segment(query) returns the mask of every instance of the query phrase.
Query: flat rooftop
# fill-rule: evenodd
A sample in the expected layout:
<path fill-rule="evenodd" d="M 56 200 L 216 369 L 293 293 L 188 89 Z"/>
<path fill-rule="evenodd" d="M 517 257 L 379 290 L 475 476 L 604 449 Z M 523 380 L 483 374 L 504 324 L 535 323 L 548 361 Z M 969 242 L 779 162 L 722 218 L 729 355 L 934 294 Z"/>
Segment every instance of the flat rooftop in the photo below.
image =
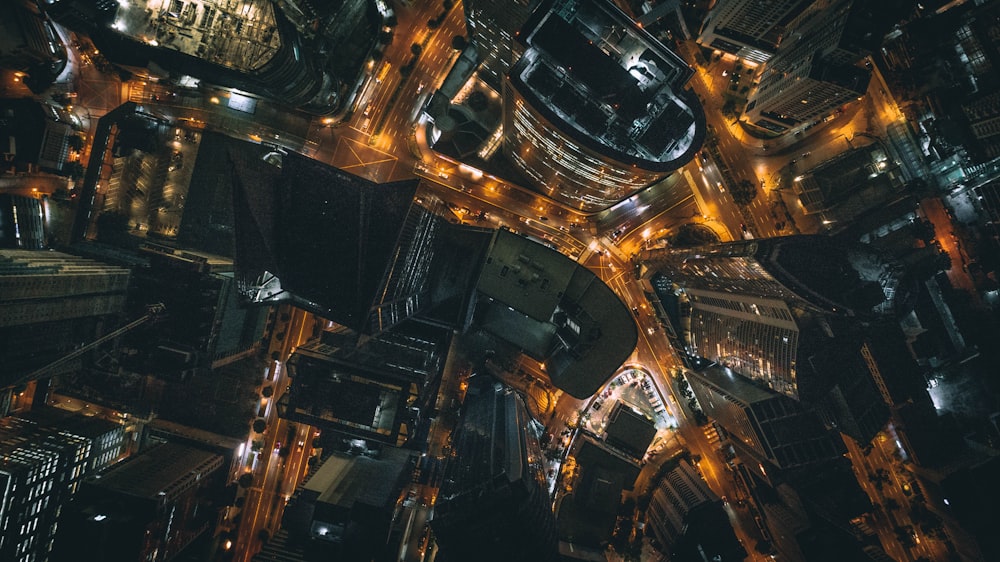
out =
<path fill-rule="evenodd" d="M 375 507 L 384 507 L 396 501 L 397 484 L 402 473 L 407 469 L 410 455 L 407 451 L 390 447 L 385 447 L 378 458 L 334 452 L 316 471 L 303 486 L 307 490 L 315 492 L 319 496 L 316 501 L 349 509 L 358 503 Z"/>
<path fill-rule="evenodd" d="M 660 43 L 609 2 L 582 0 L 575 2 L 558 2 L 549 10 L 538 10 L 520 34 L 529 48 L 511 73 L 512 81 L 518 89 L 534 98 L 535 105 L 552 113 L 577 133 L 602 148 L 651 164 L 667 164 L 672 169 L 686 162 L 700 146 L 704 136 L 704 116 L 696 98 L 683 91 L 683 86 L 694 72 L 683 60 Z"/>
<path fill-rule="evenodd" d="M 150 45 L 172 50 L 243 72 L 256 70 L 272 59 L 281 46 L 281 39 L 277 31 L 273 3 L 269 0 L 118 0 L 119 4 L 112 26 L 115 30 L 136 40 Z"/>
<path fill-rule="evenodd" d="M 197 480 L 209 475 L 222 465 L 222 456 L 191 447 L 169 442 L 153 448 L 128 460 L 92 480 L 94 484 L 106 489 L 145 499 L 156 499 L 161 495 L 172 496 L 175 490 L 182 491 L 187 488 L 185 482 L 191 479 Z"/>

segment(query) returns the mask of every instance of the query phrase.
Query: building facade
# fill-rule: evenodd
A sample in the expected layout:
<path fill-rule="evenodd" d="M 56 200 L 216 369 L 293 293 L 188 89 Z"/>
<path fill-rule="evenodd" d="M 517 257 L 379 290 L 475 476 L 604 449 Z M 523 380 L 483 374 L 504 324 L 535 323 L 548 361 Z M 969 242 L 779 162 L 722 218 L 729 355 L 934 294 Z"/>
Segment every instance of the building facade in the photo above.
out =
<path fill-rule="evenodd" d="M 426 328 L 422 330 L 394 330 L 368 340 L 359 348 L 357 334 L 344 329 L 324 332 L 321 338 L 297 347 L 287 364 L 288 373 L 292 380 L 290 390 L 282 396 L 278 404 L 279 414 L 286 419 L 304 423 L 353 438 L 397 446 L 404 444 L 413 434 L 429 402 L 434 399 L 435 382 L 444 364 L 445 345 L 442 331 Z"/>
<path fill-rule="evenodd" d="M 718 0 L 705 20 L 697 40 L 703 46 L 729 53 L 756 63 L 766 62 L 774 53 L 780 40 L 785 25 L 810 4 L 805 0 L 776 0 L 765 2 L 757 0 Z"/>
<path fill-rule="evenodd" d="M 96 477 L 88 478 L 64 511 L 53 553 L 53 560 L 79 560 L 80 552 L 86 552 L 93 560 L 142 560 L 160 562 L 173 558 L 214 525 L 216 513 L 208 496 L 218 494 L 222 479 L 223 457 L 209 452 L 172 443 L 165 443 L 148 450 Z"/>
<path fill-rule="evenodd" d="M 99 420 L 58 419 L 57 415 L 40 414 L 33 419 L 8 417 L 0 420 L 0 524 L 4 530 L 0 535 L 0 559 L 22 562 L 43 562 L 49 560 L 60 512 L 77 490 L 84 477 L 100 470 L 119 460 L 124 434 L 122 427 Z"/>
<path fill-rule="evenodd" d="M 80 345 L 90 343 L 110 328 L 118 326 L 118 316 L 124 312 L 130 273 L 126 268 L 108 265 L 92 260 L 52 251 L 0 250 L 0 359 L 5 364 L 4 376 L 0 381 L 0 388 L 7 387 L 32 375 L 35 371 L 68 353 Z M 80 361 L 68 361 L 59 368 L 44 372 L 44 377 L 79 368 Z M 0 412 L 7 412 L 10 396 L 8 391 Z"/>
<path fill-rule="evenodd" d="M 856 16 L 852 18 L 853 0 L 841 0 L 833 3 L 822 2 L 804 12 L 790 23 L 777 53 L 768 61 L 755 90 L 751 92 L 744 116 L 749 123 L 772 132 L 781 133 L 804 124 L 816 122 L 839 107 L 864 95 L 871 77 L 867 69 L 855 65 L 865 54 L 857 42 L 850 27 L 856 25 Z"/>
<path fill-rule="evenodd" d="M 523 47 L 518 41 L 518 35 L 521 28 L 527 20 L 533 8 L 539 4 L 539 0 L 512 0 L 504 2 L 497 2 L 489 0 L 471 0 L 463 2 L 469 39 L 476 48 L 480 62 L 478 72 L 480 78 L 496 91 L 500 91 L 504 78 L 523 52 Z"/>
<path fill-rule="evenodd" d="M 579 2 L 546 2 L 534 11 L 518 37 L 525 50 L 503 83 L 504 121 L 503 151 L 506 157 L 536 190 L 558 201 L 584 211 L 596 211 L 610 207 L 660 179 L 691 160 L 704 140 L 705 118 L 698 99 L 683 87 L 693 71 L 678 57 L 608 1 L 586 0 Z"/>
<path fill-rule="evenodd" d="M 556 557 L 556 530 L 545 480 L 541 449 L 529 423 L 530 417 L 522 399 L 512 390 L 485 376 L 472 380 L 464 403 L 462 420 L 452 439 L 456 454 L 449 459 L 431 525 L 440 550 L 439 559 L 448 561 L 479 560 L 486 562 L 518 560 L 554 561 Z"/>
<path fill-rule="evenodd" d="M 673 342 L 690 367 L 702 359 L 729 368 L 734 375 L 784 398 L 811 405 L 829 426 L 835 425 L 860 442 L 868 442 L 886 421 L 889 412 L 878 390 L 877 369 L 872 369 L 863 351 L 866 342 L 862 320 L 886 311 L 895 297 L 894 270 L 866 248 L 840 245 L 825 237 L 799 236 L 761 240 L 733 242 L 690 249 L 651 250 L 641 255 L 654 309 L 679 337 Z"/>

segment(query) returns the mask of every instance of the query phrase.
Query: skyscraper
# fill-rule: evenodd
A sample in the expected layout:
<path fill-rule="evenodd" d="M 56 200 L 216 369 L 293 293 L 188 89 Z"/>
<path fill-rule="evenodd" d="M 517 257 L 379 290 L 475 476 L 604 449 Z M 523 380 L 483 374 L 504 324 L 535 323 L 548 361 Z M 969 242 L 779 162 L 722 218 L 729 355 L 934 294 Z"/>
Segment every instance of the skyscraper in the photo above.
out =
<path fill-rule="evenodd" d="M 130 274 L 126 268 L 107 265 L 92 260 L 52 251 L 0 250 L 0 360 L 4 365 L 4 375 L 0 380 L 0 388 L 5 388 L 81 345 L 95 340 L 108 325 L 117 327 L 117 316 L 123 312 Z M 78 361 L 65 363 L 61 368 L 44 373 L 47 377 L 80 367 Z M 5 392 L 0 412 L 5 414 L 10 406 L 9 393 Z"/>
<path fill-rule="evenodd" d="M 480 60 L 479 73 L 480 78 L 495 90 L 500 91 L 503 80 L 510 69 L 517 61 L 523 52 L 523 46 L 517 40 L 518 32 L 527 20 L 533 8 L 539 4 L 539 0 L 512 0 L 501 2 L 490 0 L 468 0 L 463 2 L 470 41 L 475 46 Z"/>
<path fill-rule="evenodd" d="M 0 558 L 7 560 L 48 560 L 56 530 L 59 514 L 86 475 L 103 468 L 119 458 L 124 433 L 121 427 L 102 420 L 57 420 L 58 414 L 41 414 L 33 420 L 9 417 L 0 420 L 0 523 L 5 529 L 0 535 Z"/>
<path fill-rule="evenodd" d="M 145 560 L 159 562 L 170 560 L 215 524 L 218 513 L 214 509 L 212 496 L 218 497 L 224 477 L 223 458 L 213 453 L 172 443 L 163 443 L 100 475 L 86 479 L 63 515 L 53 555 L 54 560 L 79 560 L 82 551 L 94 560 Z"/>
<path fill-rule="evenodd" d="M 803 409 L 801 404 L 783 395 L 760 388 L 731 370 L 720 366 L 712 366 L 701 370 L 687 373 L 686 377 L 699 404 L 707 416 L 716 421 L 727 433 L 733 446 L 747 464 L 763 479 L 768 479 L 779 470 L 799 469 L 820 464 L 838 458 L 843 452 L 843 445 L 838 435 L 824 427 L 819 418 Z"/>
<path fill-rule="evenodd" d="M 324 332 L 321 338 L 297 347 L 287 364 L 292 383 L 289 391 L 279 399 L 279 412 L 282 417 L 356 438 L 400 446 L 414 433 L 422 411 L 427 412 L 436 395 L 437 381 L 444 363 L 448 338 L 444 330 L 423 326 L 413 330 L 403 326 L 367 340 L 364 345 L 358 347 L 358 334 L 345 329 Z"/>
<path fill-rule="evenodd" d="M 720 500 L 709 488 L 707 484 L 686 459 L 682 459 L 655 485 L 646 514 L 647 528 L 660 544 L 660 550 L 671 554 L 671 559 L 684 560 L 704 559 L 726 561 L 744 560 L 746 553 L 734 534 Z"/>
<path fill-rule="evenodd" d="M 648 251 L 641 256 L 658 311 L 681 335 L 680 352 L 687 357 L 700 357 L 728 367 L 736 374 L 784 396 L 822 408 L 829 421 L 862 442 L 867 442 L 883 425 L 888 414 L 862 350 L 864 343 L 862 320 L 887 306 L 891 300 L 892 270 L 864 248 L 842 246 L 819 236 L 796 236 L 757 241 L 732 242 L 685 250 L 673 249 Z"/>
<path fill-rule="evenodd" d="M 378 184 L 297 154 L 283 154 L 262 146 L 220 137 L 215 140 L 225 143 L 230 172 L 224 181 L 231 182 L 234 201 L 236 286 L 244 297 L 255 303 L 289 302 L 367 336 L 374 336 L 411 317 L 439 312 L 444 305 L 454 312 L 448 321 L 458 328 L 467 309 L 474 268 L 455 266 L 477 263 L 490 234 L 450 224 L 424 207 L 413 203 L 417 179 Z"/>
<path fill-rule="evenodd" d="M 485 376 L 472 379 L 463 407 L 462 419 L 452 438 L 455 454 L 448 462 L 431 526 L 438 540 L 440 560 L 453 561 L 478 560 L 486 562 L 505 562 L 514 560 L 553 561 L 556 555 L 556 532 L 544 475 L 542 451 L 529 423 L 530 418 L 522 399 L 511 389 Z"/>
<path fill-rule="evenodd" d="M 268 97 L 316 114 L 329 114 L 341 108 L 345 100 L 342 94 L 360 73 L 364 58 L 346 49 L 340 51 L 339 72 L 331 70 L 325 63 L 322 49 L 314 49 L 310 39 L 300 32 L 275 2 L 251 0 L 237 4 L 221 1 L 152 3 L 124 0 L 118 2 L 74 0 L 51 0 L 45 7 L 56 19 L 78 31 L 87 33 L 104 54 L 120 64 L 143 67 L 151 61 L 170 71 Z M 374 46 L 377 20 L 368 17 L 366 0 L 336 3 L 342 8 L 315 20 L 317 24 L 332 17 L 339 24 L 319 29 L 322 40 L 338 47 L 348 36 L 361 45 L 366 39 Z"/>
<path fill-rule="evenodd" d="M 653 183 L 691 160 L 704 141 L 705 119 L 698 99 L 683 87 L 693 72 L 684 61 L 641 28 L 617 7 L 604 0 L 582 0 L 578 2 L 559 0 L 542 3 L 532 14 L 518 36 L 525 50 L 503 83 L 504 113 L 504 155 L 535 189 L 552 198 L 587 212 L 605 209 Z"/>
<path fill-rule="evenodd" d="M 805 0 L 718 0 L 704 22 L 698 41 L 703 46 L 724 51 L 753 62 L 764 62 L 772 56 L 779 42 L 786 23 L 800 13 L 810 3 Z"/>
<path fill-rule="evenodd" d="M 864 18 L 863 7 L 850 0 L 839 0 L 834 2 L 818 2 L 790 23 L 777 53 L 768 61 L 755 90 L 751 93 L 744 117 L 752 124 L 773 132 L 782 133 L 801 124 L 820 119 L 839 106 L 856 99 L 867 91 L 871 73 L 854 64 L 866 53 L 856 31 Z"/>

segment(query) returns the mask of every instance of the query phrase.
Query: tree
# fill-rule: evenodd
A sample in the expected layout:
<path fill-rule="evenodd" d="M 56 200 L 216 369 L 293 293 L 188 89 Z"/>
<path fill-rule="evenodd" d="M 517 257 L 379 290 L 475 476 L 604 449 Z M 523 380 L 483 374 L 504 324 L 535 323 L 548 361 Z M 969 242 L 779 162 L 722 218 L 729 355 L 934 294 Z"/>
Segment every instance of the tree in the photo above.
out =
<path fill-rule="evenodd" d="M 429 29 L 435 29 L 439 27 L 441 22 L 441 21 L 435 18 L 433 19 L 428 20 L 427 25 Z"/>
<path fill-rule="evenodd" d="M 451 41 L 451 45 L 454 50 L 460 51 L 464 50 L 467 46 L 468 42 L 465 37 L 460 35 L 455 35 Z"/>
<path fill-rule="evenodd" d="M 274 388 L 271 386 L 267 386 L 262 389 L 262 396 L 266 398 L 270 398 L 274 393 Z"/>
<path fill-rule="evenodd" d="M 423 50 L 423 48 L 420 44 L 416 43 L 413 43 L 410 48 L 412 54 L 416 57 L 420 56 Z"/>
<path fill-rule="evenodd" d="M 757 195 L 757 188 L 756 184 L 748 180 L 744 179 L 738 182 L 734 188 L 732 188 L 732 196 L 735 203 L 741 206 L 746 206 L 750 204 Z"/>
<path fill-rule="evenodd" d="M 290 454 L 291 450 L 289 446 L 285 445 L 281 447 L 280 447 L 278 451 L 278 454 L 280 458 L 288 458 Z"/>
<path fill-rule="evenodd" d="M 97 228 L 97 240 L 104 242 L 112 242 L 119 239 L 127 233 L 129 219 L 126 214 L 118 212 L 104 212 L 99 215 L 96 222 Z"/>
<path fill-rule="evenodd" d="M 266 428 L 266 422 L 263 418 L 259 418 L 253 422 L 253 430 L 258 433 L 263 433 Z"/>
<path fill-rule="evenodd" d="M 84 172 L 84 167 L 81 163 L 76 161 L 71 161 L 73 162 L 68 162 L 63 165 L 63 172 L 68 174 L 73 180 L 78 179 L 83 176 Z"/>
<path fill-rule="evenodd" d="M 722 115 L 729 117 L 736 117 L 736 103 L 734 99 L 728 96 L 726 100 L 721 108 Z"/>
<path fill-rule="evenodd" d="M 394 27 L 398 24 L 398 20 L 395 14 L 392 14 L 386 18 L 384 22 L 385 26 L 390 27 Z"/>
<path fill-rule="evenodd" d="M 84 145 L 84 139 L 79 135 L 75 134 L 70 136 L 69 136 L 67 140 L 69 148 L 77 152 L 81 151 Z"/>
<path fill-rule="evenodd" d="M 488 100 L 486 96 L 482 91 L 476 90 L 469 95 L 466 102 L 470 109 L 478 112 L 487 109 L 488 105 Z"/>
<path fill-rule="evenodd" d="M 237 482 L 240 487 L 245 488 L 249 488 L 253 483 L 253 474 L 248 472 L 243 474 L 239 477 Z"/>

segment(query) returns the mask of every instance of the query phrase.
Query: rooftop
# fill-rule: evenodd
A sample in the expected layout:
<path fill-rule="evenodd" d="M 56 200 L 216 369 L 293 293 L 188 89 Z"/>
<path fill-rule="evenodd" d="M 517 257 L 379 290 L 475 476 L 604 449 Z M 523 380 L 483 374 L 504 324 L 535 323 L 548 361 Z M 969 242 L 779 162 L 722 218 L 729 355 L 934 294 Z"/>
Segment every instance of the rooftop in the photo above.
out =
<path fill-rule="evenodd" d="M 632 315 L 616 294 L 593 273 L 557 251 L 501 228 L 497 233 L 484 264 L 477 288 L 480 294 L 488 298 L 479 300 L 479 306 L 490 309 L 481 315 L 485 327 L 500 337 L 519 346 L 538 360 L 543 361 L 554 385 L 578 398 L 590 396 L 608 379 L 634 349 L 638 335 Z"/>
<path fill-rule="evenodd" d="M 363 330 L 380 286 L 392 260 L 418 183 L 417 179 L 378 184 L 294 153 L 269 152 L 268 147 L 247 142 L 228 140 L 228 173 L 232 179 L 235 215 L 237 284 L 244 295 L 254 302 L 292 301 L 298 306 L 356 330 Z"/>
<path fill-rule="evenodd" d="M 242 0 L 238 2 L 227 0 L 118 0 L 119 5 L 112 24 L 115 30 L 140 42 L 176 51 L 243 72 L 256 70 L 270 61 L 281 47 L 281 39 L 276 30 L 274 4 L 269 0 Z"/>
<path fill-rule="evenodd" d="M 317 493 L 317 501 L 349 509 L 358 503 L 379 508 L 392 504 L 396 500 L 397 484 L 403 472 L 407 469 L 411 452 L 391 447 L 386 447 L 381 450 L 379 458 L 335 452 L 329 457 L 324 462 L 304 484 L 303 489 Z"/>
<path fill-rule="evenodd" d="M 660 43 L 609 2 L 581 0 L 577 2 L 557 2 L 548 9 L 538 9 L 520 34 L 529 48 L 511 73 L 511 80 L 519 90 L 533 101 L 536 108 L 567 124 L 581 141 L 595 150 L 613 153 L 624 162 L 641 164 L 645 168 L 671 170 L 688 161 L 700 146 L 704 136 L 704 116 L 696 98 L 682 89 L 693 72 L 683 60 Z"/>
<path fill-rule="evenodd" d="M 145 499 L 156 499 L 162 496 L 171 496 L 174 490 L 181 491 L 187 489 L 186 482 L 191 479 L 198 480 L 207 476 L 222 466 L 222 458 L 218 455 L 195 448 L 168 442 L 162 444 L 134 457 L 99 476 L 92 479 L 93 483 L 105 489 Z"/>
<path fill-rule="evenodd" d="M 609 418 L 609 424 L 607 428 L 607 441 L 611 444 L 632 454 L 637 458 L 641 458 L 649 447 L 657 431 L 653 421 L 633 410 L 622 402 L 618 402 Z"/>

